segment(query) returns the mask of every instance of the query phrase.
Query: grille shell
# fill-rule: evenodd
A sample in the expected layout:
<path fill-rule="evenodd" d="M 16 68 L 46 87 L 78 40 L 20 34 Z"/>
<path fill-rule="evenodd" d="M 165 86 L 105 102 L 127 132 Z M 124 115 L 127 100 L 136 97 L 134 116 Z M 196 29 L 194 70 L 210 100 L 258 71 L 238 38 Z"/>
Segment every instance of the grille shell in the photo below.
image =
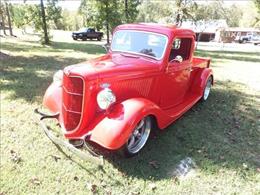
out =
<path fill-rule="evenodd" d="M 66 130 L 67 131 L 72 131 L 76 129 L 80 124 L 80 123 L 82 116 L 83 104 L 84 86 L 84 82 L 82 78 L 81 77 L 73 76 L 67 76 L 65 73 L 63 76 L 62 97 L 62 109 L 63 123 Z"/>

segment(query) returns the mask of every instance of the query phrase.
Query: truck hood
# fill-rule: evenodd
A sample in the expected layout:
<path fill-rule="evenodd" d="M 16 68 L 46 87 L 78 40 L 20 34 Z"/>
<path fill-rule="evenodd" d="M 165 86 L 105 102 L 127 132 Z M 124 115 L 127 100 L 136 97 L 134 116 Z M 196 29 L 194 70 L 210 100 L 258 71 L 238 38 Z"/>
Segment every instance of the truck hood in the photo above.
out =
<path fill-rule="evenodd" d="M 98 58 L 78 64 L 69 66 L 64 69 L 64 73 L 68 75 L 77 75 L 89 80 L 100 78 L 100 79 L 107 78 L 122 78 L 134 76 L 140 76 L 140 75 L 159 71 L 161 62 L 150 58 L 128 54 L 117 53 L 115 54 L 107 54 Z"/>

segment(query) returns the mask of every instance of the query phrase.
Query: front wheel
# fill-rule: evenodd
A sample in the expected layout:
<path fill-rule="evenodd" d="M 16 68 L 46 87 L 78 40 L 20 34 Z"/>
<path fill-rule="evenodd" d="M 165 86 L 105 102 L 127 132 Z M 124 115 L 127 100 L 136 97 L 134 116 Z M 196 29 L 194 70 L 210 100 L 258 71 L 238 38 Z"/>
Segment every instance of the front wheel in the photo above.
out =
<path fill-rule="evenodd" d="M 131 157 L 137 154 L 145 145 L 149 137 L 152 126 L 152 121 L 150 117 L 145 117 L 138 123 L 132 133 L 128 139 L 127 143 L 125 144 L 123 148 L 123 152 L 126 157 Z"/>
<path fill-rule="evenodd" d="M 206 86 L 205 86 L 202 98 L 203 101 L 206 101 L 208 98 L 211 90 L 212 82 L 212 76 L 210 76 L 207 81 Z"/>

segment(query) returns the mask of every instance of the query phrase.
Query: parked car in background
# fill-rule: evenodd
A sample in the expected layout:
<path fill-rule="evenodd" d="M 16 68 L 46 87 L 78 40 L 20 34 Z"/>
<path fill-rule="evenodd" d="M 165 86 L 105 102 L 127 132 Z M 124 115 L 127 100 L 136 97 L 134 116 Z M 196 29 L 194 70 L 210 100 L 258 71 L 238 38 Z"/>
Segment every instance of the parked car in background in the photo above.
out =
<path fill-rule="evenodd" d="M 74 152 L 83 156 L 76 147 L 82 145 L 86 146 L 93 142 L 109 150 L 120 150 L 128 157 L 137 154 L 145 145 L 151 132 L 157 128 L 164 129 L 179 118 L 199 101 L 206 101 L 209 96 L 213 82 L 213 73 L 210 67 L 210 59 L 197 57 L 194 56 L 195 42 L 195 33 L 191 30 L 169 25 L 143 24 L 129 24 L 118 26 L 114 32 L 111 46 L 107 54 L 91 60 L 75 65 L 68 66 L 63 70 L 58 71 L 53 78 L 53 82 L 46 91 L 43 102 L 53 115 L 47 115 L 38 111 L 36 112 L 42 116 L 41 120 L 44 131 L 53 142 L 59 145 L 66 146 Z M 56 118 L 69 142 L 63 141 L 53 135 L 43 122 L 44 118 Z M 95 158 L 88 156 L 89 160 Z"/>
<path fill-rule="evenodd" d="M 254 36 L 251 41 L 251 44 L 252 42 L 255 46 L 256 45 L 260 44 L 260 35 L 256 35 L 258 36 Z"/>
<path fill-rule="evenodd" d="M 260 35 L 253 33 L 247 33 L 246 35 L 242 36 L 237 36 L 235 40 L 236 41 L 240 43 L 245 43 L 250 42 L 258 36 Z"/>
<path fill-rule="evenodd" d="M 77 31 L 72 33 L 72 37 L 75 41 L 76 40 L 80 39 L 84 41 L 88 39 L 92 40 L 93 39 L 97 39 L 98 41 L 102 41 L 101 40 L 103 36 L 103 32 L 98 32 L 94 30 L 96 29 L 92 28 L 83 28 Z"/>

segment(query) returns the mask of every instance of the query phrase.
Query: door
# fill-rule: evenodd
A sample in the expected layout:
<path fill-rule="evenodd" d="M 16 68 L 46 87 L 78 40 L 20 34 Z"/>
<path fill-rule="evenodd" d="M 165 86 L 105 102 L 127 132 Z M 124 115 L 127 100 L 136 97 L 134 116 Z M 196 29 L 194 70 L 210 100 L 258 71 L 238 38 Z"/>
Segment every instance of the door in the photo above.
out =
<path fill-rule="evenodd" d="M 192 48 L 193 38 L 176 38 L 173 42 L 171 51 L 169 57 L 167 67 L 163 76 L 162 82 L 163 86 L 163 95 L 162 93 L 160 104 L 162 108 L 169 108 L 175 106 L 179 104 L 183 101 L 188 89 L 191 70 L 191 54 Z"/>
<path fill-rule="evenodd" d="M 97 36 L 97 35 L 94 29 L 90 28 L 88 30 L 88 36 L 87 34 L 88 38 L 96 38 Z"/>

